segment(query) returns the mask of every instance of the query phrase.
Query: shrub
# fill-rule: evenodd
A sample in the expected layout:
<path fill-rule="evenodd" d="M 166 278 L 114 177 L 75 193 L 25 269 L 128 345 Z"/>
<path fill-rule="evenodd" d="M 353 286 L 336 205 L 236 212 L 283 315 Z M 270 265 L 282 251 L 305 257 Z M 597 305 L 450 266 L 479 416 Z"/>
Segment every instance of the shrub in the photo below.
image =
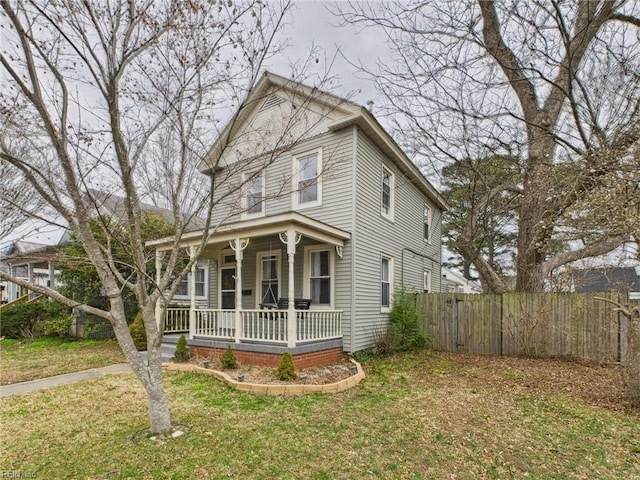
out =
<path fill-rule="evenodd" d="M 57 336 L 61 337 L 69 335 L 70 330 L 73 320 L 73 315 L 61 315 L 51 319 L 45 321 L 44 326 L 44 334 L 47 336 Z"/>
<path fill-rule="evenodd" d="M 34 338 L 40 336 L 44 333 L 46 322 L 62 316 L 68 313 L 68 308 L 60 303 L 46 300 L 47 301 L 38 301 L 19 304 L 3 310 L 2 317 L 0 324 L 0 336 L 4 336 L 12 338 Z"/>
<path fill-rule="evenodd" d="M 190 358 L 190 354 L 185 335 L 181 335 L 178 340 L 175 351 L 174 358 L 175 362 L 187 362 Z"/>
<path fill-rule="evenodd" d="M 147 351 L 147 343 L 146 332 L 144 324 L 142 310 L 136 316 L 133 322 L 129 325 L 129 330 L 135 345 L 138 351 Z"/>
<path fill-rule="evenodd" d="M 282 357 L 277 369 L 277 377 L 281 380 L 293 380 L 297 379 L 297 375 L 295 371 L 295 368 L 291 354 L 288 352 L 284 352 Z"/>
<path fill-rule="evenodd" d="M 420 318 L 416 303 L 416 295 L 400 289 L 400 291 L 395 292 L 392 307 L 389 316 L 389 326 L 388 333 L 391 337 L 392 346 L 399 351 L 406 351 L 426 348 L 430 343 L 428 338 L 424 335 L 420 333 L 418 326 Z"/>
<path fill-rule="evenodd" d="M 230 346 L 228 346 L 221 358 L 222 368 L 226 370 L 229 369 L 233 369 L 237 368 L 238 364 L 237 360 Z"/>

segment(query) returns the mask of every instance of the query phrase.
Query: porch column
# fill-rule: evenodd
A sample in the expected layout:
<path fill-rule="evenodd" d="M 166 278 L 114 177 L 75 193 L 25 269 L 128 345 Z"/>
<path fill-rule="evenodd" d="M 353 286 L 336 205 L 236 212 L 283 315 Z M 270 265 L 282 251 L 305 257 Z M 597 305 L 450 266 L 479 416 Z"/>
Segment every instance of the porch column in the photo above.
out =
<path fill-rule="evenodd" d="M 294 261 L 297 243 L 300 241 L 299 233 L 296 239 L 296 232 L 292 228 L 286 231 L 288 263 L 288 296 L 287 331 L 287 343 L 288 347 L 292 348 L 296 346 L 297 338 L 297 322 L 294 299 L 295 295 L 294 270 Z"/>
<path fill-rule="evenodd" d="M 49 280 L 49 287 L 52 289 L 56 288 L 55 287 L 55 267 L 53 263 L 52 262 L 48 262 Z"/>
<path fill-rule="evenodd" d="M 28 268 L 28 280 L 32 285 L 34 282 L 35 274 L 34 269 L 35 271 L 35 266 L 32 262 L 27 264 Z M 27 290 L 27 292 L 29 295 L 28 299 L 31 299 L 33 294 L 31 291 Z"/>
<path fill-rule="evenodd" d="M 162 295 L 160 295 L 156 301 L 155 310 L 155 317 L 158 330 L 164 333 L 164 322 L 162 318 L 162 314 L 161 303 Z M 156 276 L 155 280 L 157 289 L 159 285 L 161 278 L 162 257 L 162 253 L 156 249 L 155 254 L 155 264 Z"/>
<path fill-rule="evenodd" d="M 12 282 L 8 282 L 8 296 L 7 298 L 9 302 L 10 302 L 17 299 L 18 297 L 18 285 Z M 10 274 L 15 278 L 17 275 L 17 268 L 15 265 L 11 265 L 10 268 Z"/>
<path fill-rule="evenodd" d="M 191 269 L 191 274 L 189 282 L 190 296 L 189 326 L 189 339 L 193 339 L 196 332 L 196 310 L 195 312 L 196 304 L 195 302 L 196 294 L 195 290 L 196 284 L 197 260 L 192 263 Z M 194 260 L 196 247 L 192 246 L 189 252 L 190 260 Z"/>
<path fill-rule="evenodd" d="M 235 333 L 234 337 L 236 343 L 239 343 L 242 336 L 242 270 L 243 252 L 249 243 L 248 239 L 243 239 L 238 237 L 234 240 L 229 242 L 231 247 L 234 251 L 236 259 L 235 297 Z"/>

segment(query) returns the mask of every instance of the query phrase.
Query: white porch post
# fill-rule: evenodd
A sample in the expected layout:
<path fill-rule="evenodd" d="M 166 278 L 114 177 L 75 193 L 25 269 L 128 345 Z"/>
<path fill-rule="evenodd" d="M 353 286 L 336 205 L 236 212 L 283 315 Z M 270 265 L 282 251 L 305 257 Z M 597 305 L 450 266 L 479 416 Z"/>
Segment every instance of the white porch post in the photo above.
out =
<path fill-rule="evenodd" d="M 287 343 L 288 347 L 292 348 L 296 346 L 297 338 L 297 322 L 295 310 L 295 304 L 294 299 L 295 295 L 294 274 L 294 262 L 296 247 L 296 232 L 292 228 L 286 231 L 287 244 L 288 266 L 288 293 L 287 334 Z"/>
<path fill-rule="evenodd" d="M 52 262 L 48 262 L 49 280 L 49 287 L 53 289 L 55 288 L 55 267 Z"/>
<path fill-rule="evenodd" d="M 34 268 L 34 264 L 32 263 L 28 263 L 28 280 L 32 285 L 34 282 L 35 275 Z M 29 294 L 29 299 L 33 298 L 32 297 L 32 292 L 28 290 L 27 289 L 27 293 Z"/>
<path fill-rule="evenodd" d="M 239 344 L 242 334 L 242 271 L 243 251 L 248 244 L 248 240 L 244 240 L 238 237 L 236 239 L 230 242 L 230 246 L 234 251 L 236 259 L 235 297 L 235 342 Z"/>
<path fill-rule="evenodd" d="M 189 328 L 189 339 L 193 339 L 196 331 L 196 314 L 195 310 L 196 306 L 195 300 L 196 294 L 195 289 L 196 281 L 197 261 L 195 261 L 191 267 L 191 275 L 189 284 L 190 294 Z M 191 246 L 189 253 L 190 259 L 193 260 L 195 256 L 195 247 Z"/>
<path fill-rule="evenodd" d="M 162 318 L 161 300 L 162 296 L 159 296 L 156 301 L 155 310 L 155 315 L 157 327 L 160 331 L 164 332 L 164 321 Z M 161 276 L 162 259 L 162 255 L 160 251 L 156 249 L 155 255 L 156 283 L 156 287 L 158 287 L 160 282 Z"/>
<path fill-rule="evenodd" d="M 10 282 L 8 285 L 8 301 L 10 302 L 17 299 L 18 297 L 18 285 L 14 283 Z M 15 265 L 11 265 L 10 268 L 10 274 L 14 277 L 18 276 L 17 275 L 17 268 Z"/>

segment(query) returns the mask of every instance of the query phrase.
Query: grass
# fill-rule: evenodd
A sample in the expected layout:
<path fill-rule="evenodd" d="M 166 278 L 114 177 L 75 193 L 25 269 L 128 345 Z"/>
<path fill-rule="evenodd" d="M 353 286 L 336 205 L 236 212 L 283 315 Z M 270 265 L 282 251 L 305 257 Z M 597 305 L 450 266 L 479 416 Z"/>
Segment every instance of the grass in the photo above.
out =
<path fill-rule="evenodd" d="M 131 374 L 113 375 L 27 395 L 4 398 L 0 408 L 2 469 L 31 472 L 39 478 L 154 479 L 224 478 L 339 479 L 364 478 L 413 479 L 449 478 L 606 479 L 640 479 L 640 414 L 625 410 L 619 399 L 621 384 L 619 370 L 560 362 L 425 353 L 400 355 L 391 359 L 369 359 L 364 364 L 369 377 L 359 386 L 337 395 L 314 395 L 295 398 L 256 396 L 229 389 L 214 378 L 192 373 L 167 372 L 165 379 L 174 421 L 190 426 L 189 434 L 165 444 L 133 443 L 130 438 L 148 425 L 145 394 Z"/>
<path fill-rule="evenodd" d="M 77 340 L 65 338 L 42 337 L 29 342 L 22 342 L 12 339 L 5 339 L 0 342 L 0 384 L 3 385 L 27 381 L 67 373 L 124 362 L 124 357 L 117 343 L 112 340 Z"/>

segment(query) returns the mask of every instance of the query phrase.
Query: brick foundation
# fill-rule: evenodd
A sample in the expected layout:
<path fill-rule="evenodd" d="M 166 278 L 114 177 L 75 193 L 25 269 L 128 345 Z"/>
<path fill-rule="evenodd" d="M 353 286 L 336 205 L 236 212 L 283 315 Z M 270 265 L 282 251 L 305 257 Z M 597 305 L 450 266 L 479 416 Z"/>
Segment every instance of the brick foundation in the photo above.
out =
<path fill-rule="evenodd" d="M 295 354 L 292 355 L 294 364 L 297 369 L 302 369 L 326 365 L 337 362 L 345 356 L 342 347 L 338 347 L 314 352 Z M 247 351 L 236 349 L 232 347 L 235 357 L 241 363 L 252 365 L 272 367 L 277 367 L 281 359 L 281 354 Z M 214 355 L 219 358 L 223 355 L 224 349 L 214 347 L 198 346 L 190 346 L 191 356 L 198 356 L 206 358 L 210 358 Z"/>

